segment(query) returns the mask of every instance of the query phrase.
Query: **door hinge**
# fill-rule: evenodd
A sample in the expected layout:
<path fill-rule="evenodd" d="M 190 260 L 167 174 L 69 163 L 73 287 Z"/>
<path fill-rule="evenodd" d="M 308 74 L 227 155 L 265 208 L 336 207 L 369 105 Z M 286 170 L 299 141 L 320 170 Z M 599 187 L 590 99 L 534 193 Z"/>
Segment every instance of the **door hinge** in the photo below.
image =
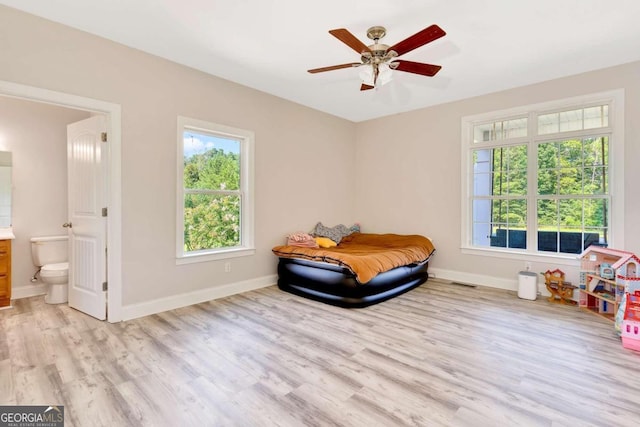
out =
<path fill-rule="evenodd" d="M 108 211 L 107 207 L 103 207 L 102 210 L 102 217 L 107 217 L 108 215 Z"/>
<path fill-rule="evenodd" d="M 107 283 L 106 281 L 102 283 L 102 289 L 103 291 L 107 291 L 108 289 L 108 281 Z"/>
<path fill-rule="evenodd" d="M 107 132 L 102 132 L 101 135 L 101 141 L 103 142 L 107 142 Z"/>

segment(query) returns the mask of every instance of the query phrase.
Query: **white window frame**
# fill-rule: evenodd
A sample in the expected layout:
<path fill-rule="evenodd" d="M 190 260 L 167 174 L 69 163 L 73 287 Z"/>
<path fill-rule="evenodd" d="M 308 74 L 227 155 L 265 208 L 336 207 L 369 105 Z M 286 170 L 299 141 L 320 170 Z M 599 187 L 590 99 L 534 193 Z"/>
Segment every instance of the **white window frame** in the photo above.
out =
<path fill-rule="evenodd" d="M 482 148 L 483 144 L 473 142 L 474 126 L 487 122 L 505 120 L 520 116 L 528 116 L 528 145 L 528 188 L 527 197 L 528 203 L 527 230 L 537 230 L 537 221 L 534 204 L 536 199 L 537 185 L 531 177 L 536 175 L 537 157 L 535 153 L 537 143 L 555 137 L 562 138 L 571 137 L 571 132 L 556 134 L 537 135 L 537 120 L 532 120 L 538 115 L 560 110 L 584 108 L 602 103 L 609 103 L 609 128 L 591 129 L 594 134 L 608 133 L 609 137 L 609 183 L 610 187 L 609 247 L 624 249 L 624 89 L 619 89 L 611 91 L 598 93 L 526 106 L 462 117 L 461 124 L 461 248 L 462 254 L 469 254 L 521 260 L 545 262 L 551 259 L 557 264 L 575 265 L 577 254 L 539 252 L 533 243 L 535 239 L 534 233 L 527 233 L 527 249 L 520 249 L 472 246 L 472 215 L 473 173 L 472 154 L 474 149 Z M 518 142 L 524 138 L 517 138 Z"/>
<path fill-rule="evenodd" d="M 177 123 L 177 184 L 176 239 L 176 264 L 184 264 L 209 261 L 255 255 L 254 239 L 254 154 L 255 134 L 251 131 L 182 116 L 178 116 Z M 184 199 L 185 195 L 184 186 L 184 132 L 187 130 L 226 137 L 240 141 L 240 178 L 241 210 L 240 214 L 241 240 L 240 245 L 229 248 L 219 248 L 190 252 L 184 252 Z"/>

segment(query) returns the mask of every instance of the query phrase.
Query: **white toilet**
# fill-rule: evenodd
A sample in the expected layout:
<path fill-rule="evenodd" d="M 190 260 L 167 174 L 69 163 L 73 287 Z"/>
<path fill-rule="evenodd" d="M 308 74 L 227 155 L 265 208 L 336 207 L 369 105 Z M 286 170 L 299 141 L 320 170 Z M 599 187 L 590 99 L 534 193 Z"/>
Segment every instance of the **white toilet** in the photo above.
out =
<path fill-rule="evenodd" d="M 45 296 L 45 302 L 51 304 L 58 304 L 68 302 L 68 236 L 64 235 L 62 236 L 34 237 L 30 239 L 33 263 L 40 268 L 40 277 L 43 283 L 47 285 L 47 292 Z"/>

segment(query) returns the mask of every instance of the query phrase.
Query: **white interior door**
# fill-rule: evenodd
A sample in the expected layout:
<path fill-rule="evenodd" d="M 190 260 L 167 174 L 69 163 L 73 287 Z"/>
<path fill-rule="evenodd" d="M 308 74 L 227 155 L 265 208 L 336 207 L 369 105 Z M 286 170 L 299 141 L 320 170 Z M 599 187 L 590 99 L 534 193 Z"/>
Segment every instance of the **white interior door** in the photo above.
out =
<path fill-rule="evenodd" d="M 106 208 L 106 179 L 103 148 L 106 143 L 102 141 L 106 131 L 106 121 L 105 116 L 99 115 L 67 126 L 68 172 L 68 211 L 69 257 L 69 306 L 102 320 L 106 319 L 106 291 L 103 286 L 106 281 L 106 218 L 103 214 L 103 208 Z"/>

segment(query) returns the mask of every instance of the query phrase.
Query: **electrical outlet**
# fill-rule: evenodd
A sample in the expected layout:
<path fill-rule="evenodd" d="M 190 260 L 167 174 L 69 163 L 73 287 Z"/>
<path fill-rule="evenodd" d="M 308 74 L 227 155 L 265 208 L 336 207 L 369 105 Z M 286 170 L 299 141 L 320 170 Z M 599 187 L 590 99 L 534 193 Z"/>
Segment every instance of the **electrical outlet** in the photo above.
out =
<path fill-rule="evenodd" d="M 525 269 L 526 271 L 530 271 L 532 267 L 532 266 L 531 262 L 527 262 L 529 261 L 525 262 Z"/>
<path fill-rule="evenodd" d="M 231 262 L 226 262 L 224 265 L 224 271 L 227 273 L 231 272 Z"/>

